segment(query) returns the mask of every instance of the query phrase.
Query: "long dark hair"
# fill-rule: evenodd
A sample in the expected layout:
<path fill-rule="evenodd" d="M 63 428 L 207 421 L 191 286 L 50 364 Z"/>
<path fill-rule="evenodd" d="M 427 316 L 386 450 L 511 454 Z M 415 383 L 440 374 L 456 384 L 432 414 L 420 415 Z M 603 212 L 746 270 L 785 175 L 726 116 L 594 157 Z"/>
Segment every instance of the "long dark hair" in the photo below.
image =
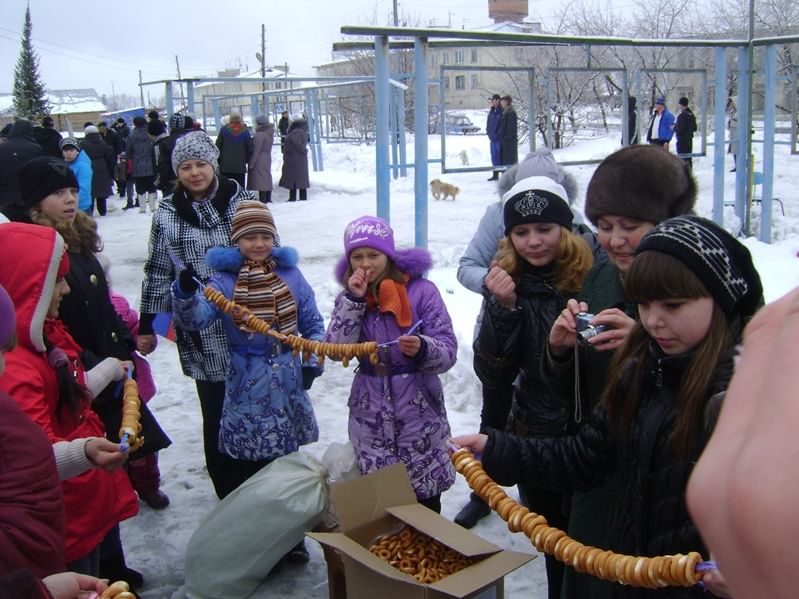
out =
<path fill-rule="evenodd" d="M 77 381 L 69 360 L 64 351 L 53 345 L 45 335 L 44 339 L 48 363 L 55 372 L 57 381 L 58 395 L 56 406 L 56 417 L 61 420 L 68 416 L 74 418 L 78 417 L 82 410 L 82 402 L 92 400 L 88 389 Z"/>
<path fill-rule="evenodd" d="M 57 220 L 50 217 L 41 212 L 37 205 L 30 212 L 31 220 L 36 224 L 54 228 L 63 238 L 66 243 L 68 251 L 75 253 L 84 253 L 91 254 L 101 252 L 104 247 L 97 231 L 97 224 L 95 220 L 81 210 L 77 211 L 73 221 Z"/>
<path fill-rule="evenodd" d="M 689 363 L 682 376 L 678 393 L 675 425 L 670 441 L 682 460 L 688 457 L 704 425 L 703 413 L 715 390 L 714 383 L 724 361 L 729 359 L 735 342 L 735 330 L 718 304 L 714 301 L 710 327 L 705 337 L 694 349 Z M 623 346 L 615 352 L 609 370 L 609 377 L 603 394 L 602 401 L 615 431 L 623 435 L 628 434 L 638 409 L 641 384 L 650 366 L 648 357 L 651 338 L 638 321 Z M 691 270 L 674 257 L 655 251 L 645 251 L 635 258 L 625 276 L 625 296 L 630 300 L 639 302 L 644 301 L 678 299 L 697 299 L 711 296 L 708 290 Z"/>

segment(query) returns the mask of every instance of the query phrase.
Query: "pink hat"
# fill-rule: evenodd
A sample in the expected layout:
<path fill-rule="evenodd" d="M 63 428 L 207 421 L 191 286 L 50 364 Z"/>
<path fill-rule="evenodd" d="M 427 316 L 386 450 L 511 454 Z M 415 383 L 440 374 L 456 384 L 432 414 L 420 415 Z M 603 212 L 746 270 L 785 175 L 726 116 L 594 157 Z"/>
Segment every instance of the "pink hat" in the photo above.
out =
<path fill-rule="evenodd" d="M 362 216 L 349 223 L 345 229 L 344 236 L 345 252 L 347 256 L 354 250 L 361 247 L 367 247 L 375 249 L 385 254 L 389 259 L 393 260 L 395 256 L 395 251 L 393 231 L 388 223 L 379 217 L 371 216 Z"/>

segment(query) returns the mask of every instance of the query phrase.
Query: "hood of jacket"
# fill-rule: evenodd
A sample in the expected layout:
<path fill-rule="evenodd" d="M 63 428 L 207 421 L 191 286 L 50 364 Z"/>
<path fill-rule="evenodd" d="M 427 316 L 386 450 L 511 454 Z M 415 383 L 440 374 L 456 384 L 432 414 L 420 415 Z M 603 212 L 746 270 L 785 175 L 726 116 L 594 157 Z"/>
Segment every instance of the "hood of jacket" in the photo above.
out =
<path fill-rule="evenodd" d="M 17 138 L 23 138 L 27 140 L 36 142 L 33 134 L 34 130 L 34 125 L 26 119 L 18 119 L 13 125 L 8 135 L 8 139 Z"/>
<path fill-rule="evenodd" d="M 18 343 L 39 352 L 45 352 L 43 328 L 55 287 L 57 274 L 65 249 L 64 241 L 54 228 L 37 225 L 18 223 L 0 224 L 0 252 L 6 256 L 18 256 L 16 260 L 4 260 L 0 262 L 0 283 L 6 290 L 14 303 L 17 317 L 16 331 Z M 18 252 L 20 247 L 26 248 L 23 253 Z"/>
<path fill-rule="evenodd" d="M 411 279 L 420 278 L 432 267 L 432 258 L 427 250 L 422 248 L 409 248 L 395 250 L 394 264 L 400 271 L 408 275 Z M 348 256 L 344 255 L 339 260 L 336 265 L 334 272 L 337 281 L 342 282 L 342 279 L 348 267 Z"/>
<path fill-rule="evenodd" d="M 208 250 L 206 254 L 206 262 L 212 270 L 237 274 L 240 270 L 244 260 L 243 256 L 237 247 L 213 247 Z M 298 263 L 298 252 L 293 247 L 275 247 L 272 252 L 272 256 L 277 262 L 278 267 L 285 268 L 296 267 Z"/>

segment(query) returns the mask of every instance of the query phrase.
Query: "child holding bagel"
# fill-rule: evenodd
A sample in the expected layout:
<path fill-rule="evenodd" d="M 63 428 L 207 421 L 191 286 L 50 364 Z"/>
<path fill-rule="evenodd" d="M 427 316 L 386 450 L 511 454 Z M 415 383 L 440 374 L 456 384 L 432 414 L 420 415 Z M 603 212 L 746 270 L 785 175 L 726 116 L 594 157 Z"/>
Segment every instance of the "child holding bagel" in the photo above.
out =
<path fill-rule="evenodd" d="M 438 375 L 450 369 L 456 361 L 457 343 L 449 313 L 435 285 L 421 276 L 433 265 L 429 253 L 421 248 L 395 250 L 393 230 L 384 220 L 371 216 L 363 216 L 349 223 L 344 232 L 344 254 L 336 268 L 336 275 L 345 288 L 337 297 L 325 340 L 336 343 L 375 341 L 379 344 L 377 364 L 361 359 L 353 380 L 349 398 L 349 436 L 355 450 L 360 472 L 364 474 L 401 462 L 407 470 L 419 503 L 440 513 L 440 495 L 454 483 L 454 474 L 445 445 L 449 429 L 441 382 Z"/>
<path fill-rule="evenodd" d="M 318 424 L 307 392 L 314 378 L 322 373 L 313 355 L 306 363 L 301 355 L 293 356 L 291 348 L 273 337 L 257 333 L 249 328 L 238 313 L 226 314 L 199 291 L 198 276 L 190 266 L 180 272 L 172 288 L 175 323 L 189 331 L 201 330 L 221 318 L 228 340 L 230 362 L 225 383 L 225 395 L 219 428 L 219 449 L 237 463 L 238 479 L 231 481 L 231 491 L 270 462 L 318 439 Z M 298 255 L 292 247 L 273 247 L 277 236 L 274 218 L 266 205 L 258 201 L 246 200 L 240 203 L 232 218 L 231 240 L 237 247 L 213 247 L 206 253 L 206 262 L 215 273 L 207 284 L 270 325 L 271 329 L 287 334 L 302 335 L 305 339 L 320 340 L 324 333 L 324 321 L 316 305 L 314 292 L 297 267 Z M 296 561 L 308 561 L 308 555 L 302 542 L 293 553 Z"/>
<path fill-rule="evenodd" d="M 621 477 L 621 495 L 615 503 L 608 550 L 630 555 L 645 556 L 685 554 L 694 550 L 707 557 L 706 547 L 686 508 L 685 492 L 689 476 L 712 431 L 731 374 L 736 344 L 740 342 L 743 327 L 762 303 L 762 286 L 747 249 L 721 227 L 701 217 L 683 216 L 662 221 L 643 237 L 624 279 L 625 295 L 638 304 L 639 320 L 613 358 L 601 402 L 576 435 L 554 438 L 531 438 L 489 429 L 487 434 L 456 436 L 452 442 L 482 454 L 484 470 L 502 486 L 517 483 L 550 489 L 585 490 L 601 484 L 614 474 Z M 666 588 L 657 592 L 614 586 L 614 597 L 707 597 L 702 589 Z M 727 597 L 723 583 L 713 576 L 705 577 L 710 591 Z M 576 335 L 574 313 L 569 326 Z"/>

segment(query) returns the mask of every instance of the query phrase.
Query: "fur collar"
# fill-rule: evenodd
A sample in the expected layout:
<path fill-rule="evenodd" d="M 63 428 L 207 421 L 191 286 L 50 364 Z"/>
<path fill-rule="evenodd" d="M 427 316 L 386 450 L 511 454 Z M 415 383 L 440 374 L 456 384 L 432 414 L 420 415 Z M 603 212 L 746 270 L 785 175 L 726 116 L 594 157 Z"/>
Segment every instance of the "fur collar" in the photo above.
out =
<path fill-rule="evenodd" d="M 432 259 L 428 251 L 423 248 L 410 248 L 408 249 L 397 249 L 395 253 L 394 264 L 400 271 L 408 275 L 411 279 L 420 278 L 428 271 L 432 268 Z M 348 256 L 342 256 L 337 263 L 334 271 L 337 280 L 341 283 L 344 275 L 348 267 Z"/>
<path fill-rule="evenodd" d="M 217 177 L 218 187 L 214 196 L 210 201 L 219 214 L 223 217 L 226 213 L 231 200 L 238 192 L 239 188 L 238 183 L 221 175 Z M 176 212 L 182 219 L 187 221 L 195 227 L 200 227 L 201 224 L 197 215 L 192 206 L 193 201 L 183 189 L 181 189 L 172 193 L 171 200 Z"/>
<path fill-rule="evenodd" d="M 237 247 L 213 247 L 208 250 L 206 254 L 206 262 L 211 269 L 218 271 L 234 273 L 238 273 L 243 263 L 244 258 Z M 272 254 L 280 268 L 289 268 L 297 266 L 299 258 L 296 249 L 289 247 L 274 247 Z"/>

